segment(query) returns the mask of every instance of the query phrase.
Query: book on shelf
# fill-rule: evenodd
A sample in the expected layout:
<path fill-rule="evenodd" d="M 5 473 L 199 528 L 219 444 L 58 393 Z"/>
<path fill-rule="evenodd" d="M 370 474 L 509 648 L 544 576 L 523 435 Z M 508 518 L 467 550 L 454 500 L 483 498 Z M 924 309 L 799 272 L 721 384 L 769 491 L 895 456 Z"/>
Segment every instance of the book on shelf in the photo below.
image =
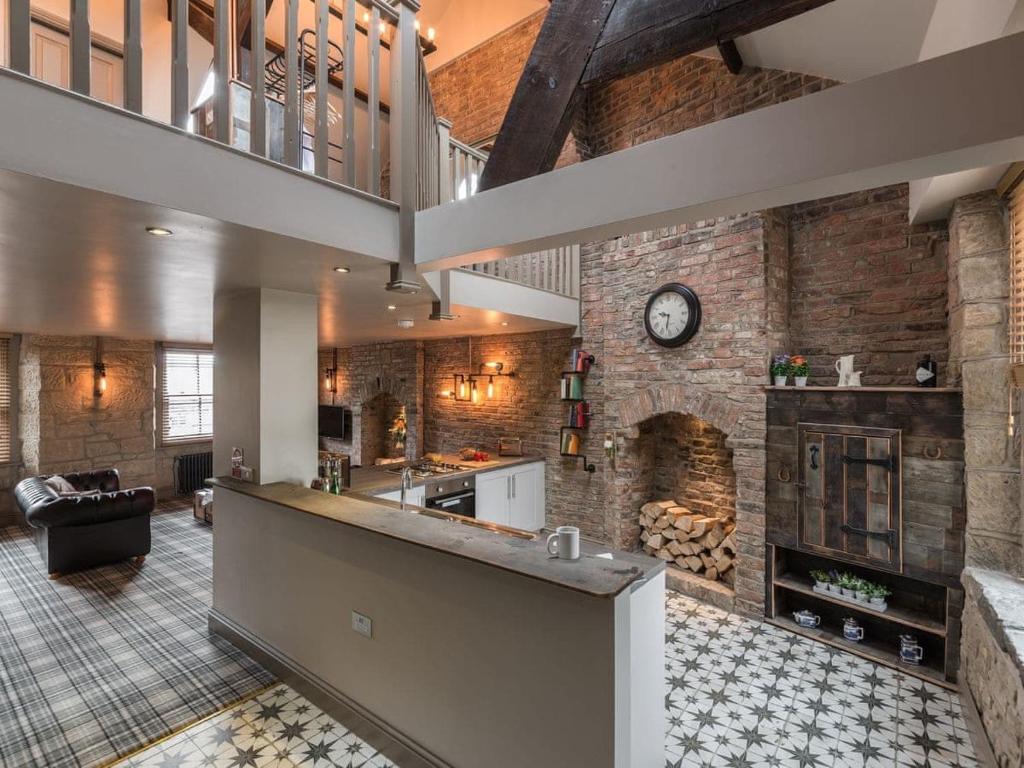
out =
<path fill-rule="evenodd" d="M 573 348 L 571 354 L 571 361 L 570 370 L 581 373 L 585 373 L 589 370 L 590 364 L 590 355 L 586 351 L 579 348 Z"/>
<path fill-rule="evenodd" d="M 583 380 L 581 376 L 573 375 L 565 375 L 561 380 L 561 397 L 564 399 L 579 400 L 583 400 Z"/>
<path fill-rule="evenodd" d="M 579 428 L 583 429 L 588 427 L 588 423 L 589 409 L 587 403 L 583 402 L 579 402 L 570 406 L 569 413 L 568 426 L 575 428 Z"/>
<path fill-rule="evenodd" d="M 563 455 L 579 455 L 582 442 L 580 435 L 575 432 L 567 430 L 563 430 L 561 437 L 561 443 L 560 450 Z"/>

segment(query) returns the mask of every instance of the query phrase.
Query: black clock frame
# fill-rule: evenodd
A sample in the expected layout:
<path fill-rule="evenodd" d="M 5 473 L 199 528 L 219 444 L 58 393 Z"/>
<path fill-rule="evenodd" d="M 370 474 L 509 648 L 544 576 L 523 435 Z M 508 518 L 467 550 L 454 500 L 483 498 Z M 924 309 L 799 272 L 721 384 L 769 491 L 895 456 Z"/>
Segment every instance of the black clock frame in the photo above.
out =
<path fill-rule="evenodd" d="M 645 329 L 649 338 L 657 344 L 664 347 L 672 348 L 680 346 L 692 339 L 699 329 L 702 315 L 700 300 L 694 291 L 681 283 L 669 283 L 662 286 L 652 293 L 646 304 L 643 317 Z M 657 298 L 667 292 L 673 292 L 683 297 L 689 309 L 689 318 L 685 327 L 677 336 L 667 339 L 659 337 L 652 329 L 649 318 L 652 305 Z"/>

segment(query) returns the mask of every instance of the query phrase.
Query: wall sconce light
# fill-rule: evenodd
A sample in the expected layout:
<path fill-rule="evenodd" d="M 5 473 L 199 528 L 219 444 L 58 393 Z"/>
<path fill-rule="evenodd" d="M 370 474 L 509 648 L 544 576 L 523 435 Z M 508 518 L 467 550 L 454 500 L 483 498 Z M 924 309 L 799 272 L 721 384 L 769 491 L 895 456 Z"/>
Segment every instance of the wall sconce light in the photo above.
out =
<path fill-rule="evenodd" d="M 101 362 L 96 362 L 94 365 L 94 396 L 98 398 L 103 396 L 107 387 L 106 365 Z"/>
<path fill-rule="evenodd" d="M 106 367 L 103 361 L 103 355 L 102 338 L 97 336 L 95 349 L 94 372 L 94 397 L 99 398 L 103 396 L 107 388 L 107 380 Z"/>
<path fill-rule="evenodd" d="M 332 394 L 336 393 L 336 369 L 329 367 L 324 370 L 324 390 Z"/>
<path fill-rule="evenodd" d="M 493 376 L 488 377 L 488 382 L 486 392 L 486 398 L 491 401 L 494 397 L 494 385 Z"/>

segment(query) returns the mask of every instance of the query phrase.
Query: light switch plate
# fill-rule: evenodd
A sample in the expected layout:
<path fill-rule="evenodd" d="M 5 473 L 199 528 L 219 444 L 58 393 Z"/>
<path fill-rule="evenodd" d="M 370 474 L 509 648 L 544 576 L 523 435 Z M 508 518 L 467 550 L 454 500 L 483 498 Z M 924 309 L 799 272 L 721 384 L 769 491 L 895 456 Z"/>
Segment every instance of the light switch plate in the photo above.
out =
<path fill-rule="evenodd" d="M 352 630 L 368 638 L 372 638 L 372 620 L 367 616 L 352 610 Z"/>

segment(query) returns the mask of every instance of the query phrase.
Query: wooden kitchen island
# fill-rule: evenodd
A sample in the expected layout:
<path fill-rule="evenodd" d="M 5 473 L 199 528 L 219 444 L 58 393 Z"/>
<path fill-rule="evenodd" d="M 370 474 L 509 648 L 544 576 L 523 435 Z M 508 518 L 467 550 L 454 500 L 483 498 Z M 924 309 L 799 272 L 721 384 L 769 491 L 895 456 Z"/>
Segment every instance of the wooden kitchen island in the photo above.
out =
<path fill-rule="evenodd" d="M 492 531 L 484 525 L 447 519 L 356 494 L 337 497 L 282 482 L 261 486 L 222 477 L 214 481 L 217 515 L 214 543 L 214 596 L 210 627 L 264 662 L 305 693 L 357 713 L 414 753 L 421 764 L 456 767 L 660 768 L 664 763 L 664 563 L 628 553 L 592 551 L 573 563 L 550 558 L 540 537 Z M 369 637 L 356 630 L 354 611 L 372 621 Z"/>

